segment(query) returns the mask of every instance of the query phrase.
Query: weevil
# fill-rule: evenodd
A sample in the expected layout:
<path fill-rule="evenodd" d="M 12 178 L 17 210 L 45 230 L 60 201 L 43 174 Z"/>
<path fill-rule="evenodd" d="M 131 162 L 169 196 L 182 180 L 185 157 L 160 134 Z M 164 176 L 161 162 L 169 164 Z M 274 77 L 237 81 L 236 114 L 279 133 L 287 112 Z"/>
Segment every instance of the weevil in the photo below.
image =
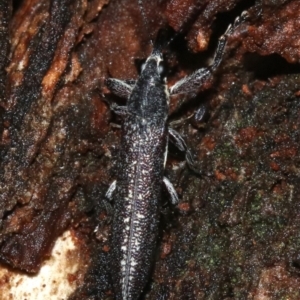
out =
<path fill-rule="evenodd" d="M 240 22 L 242 18 L 237 18 L 233 26 L 230 25 L 224 35 L 220 37 L 213 62 L 209 67 L 200 69 L 179 81 L 169 89 L 163 74 L 163 63 L 162 44 L 157 40 L 150 55 L 142 67 L 139 78 L 135 81 L 123 81 L 112 78 L 107 79 L 107 85 L 111 92 L 119 96 L 127 99 L 127 106 L 121 106 L 111 103 L 111 109 L 122 118 L 121 150 L 118 159 L 118 172 L 117 179 L 112 183 L 107 192 L 106 197 L 114 200 L 114 212 L 112 224 L 111 255 L 111 273 L 116 300 L 138 300 L 148 280 L 154 254 L 156 249 L 161 202 L 161 196 L 162 186 L 165 186 L 174 205 L 178 204 L 178 197 L 174 187 L 164 175 L 167 156 L 169 137 L 180 150 L 186 152 L 186 161 L 190 168 L 194 169 L 194 164 L 191 153 L 182 137 L 175 130 L 168 126 L 169 102 L 172 95 L 189 93 L 199 89 L 199 86 L 208 80 L 221 63 L 228 37 Z"/>

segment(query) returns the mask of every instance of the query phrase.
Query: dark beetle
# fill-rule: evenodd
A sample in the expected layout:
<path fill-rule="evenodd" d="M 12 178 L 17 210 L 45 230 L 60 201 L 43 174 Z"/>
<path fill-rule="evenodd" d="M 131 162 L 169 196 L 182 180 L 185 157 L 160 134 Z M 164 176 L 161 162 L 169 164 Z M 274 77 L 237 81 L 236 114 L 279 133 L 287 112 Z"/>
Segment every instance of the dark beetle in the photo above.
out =
<path fill-rule="evenodd" d="M 125 82 L 112 78 L 107 80 L 107 86 L 111 91 L 119 96 L 127 98 L 127 106 L 120 107 L 115 104 L 111 106 L 115 113 L 123 117 L 122 134 L 118 167 L 119 167 L 117 180 L 112 183 L 106 195 L 109 199 L 114 199 L 114 212 L 112 228 L 111 252 L 111 260 L 112 276 L 116 300 L 137 300 L 147 283 L 156 246 L 161 202 L 161 191 L 163 182 L 171 196 L 173 205 L 178 202 L 176 191 L 168 179 L 164 176 L 164 172 L 167 155 L 168 136 L 169 135 L 179 149 L 186 152 L 186 159 L 189 166 L 193 168 L 192 157 L 182 137 L 167 124 L 170 95 L 193 92 L 198 89 L 200 85 L 208 79 L 219 65 L 222 59 L 227 38 L 241 19 L 237 19 L 233 27 L 229 26 L 225 34 L 220 38 L 214 61 L 210 67 L 197 70 L 195 73 L 181 80 L 169 89 L 163 76 L 162 64 L 163 60 L 161 45 L 155 44 L 153 51 L 144 64 L 138 80 Z"/>

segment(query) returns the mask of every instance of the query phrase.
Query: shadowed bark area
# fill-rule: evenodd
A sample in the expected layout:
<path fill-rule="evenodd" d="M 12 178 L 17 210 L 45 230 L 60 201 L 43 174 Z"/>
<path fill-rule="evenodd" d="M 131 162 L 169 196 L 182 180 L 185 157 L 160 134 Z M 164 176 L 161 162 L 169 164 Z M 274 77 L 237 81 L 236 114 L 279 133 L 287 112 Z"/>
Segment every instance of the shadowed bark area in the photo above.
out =
<path fill-rule="evenodd" d="M 80 72 L 77 56 L 71 56 L 71 51 L 75 47 L 79 33 L 84 23 L 83 16 L 87 10 L 86 1 L 25 1 L 16 14 L 12 23 L 12 57 L 9 67 L 7 101 L 2 103 L 6 108 L 4 119 L 2 167 L 1 186 L 1 213 L 2 219 L 1 242 L 1 259 L 16 268 L 31 272 L 37 272 L 42 261 L 48 255 L 56 238 L 66 227 L 72 217 L 70 200 L 76 191 L 77 182 L 82 166 L 80 162 L 81 151 L 85 152 L 89 145 L 87 140 L 93 125 L 92 118 L 96 110 L 91 103 L 99 104 L 87 99 L 91 99 L 92 95 L 81 94 L 81 90 L 71 84 Z M 101 122 L 102 118 L 97 115 L 97 123 Z"/>
<path fill-rule="evenodd" d="M 111 113 L 101 94 L 108 93 L 104 86 L 104 79 L 110 76 L 121 79 L 135 79 L 138 75 L 138 67 L 151 51 L 151 44 L 160 28 L 171 26 L 178 34 L 166 52 L 169 85 L 206 64 L 213 55 L 217 39 L 243 10 L 248 10 L 249 16 L 230 38 L 224 60 L 214 77 L 189 102 L 181 96 L 171 98 L 171 119 L 187 118 L 178 129 L 194 154 L 198 166 L 206 176 L 196 176 L 183 162 L 183 155 L 171 146 L 166 172 L 182 200 L 177 208 L 165 208 L 160 225 L 161 229 L 153 271 L 143 295 L 144 299 L 292 299 L 299 300 L 300 268 L 300 173 L 299 169 L 300 87 L 299 67 L 300 49 L 300 5 L 298 0 L 258 1 L 230 0 L 143 1 L 142 13 L 135 0 L 79 0 L 49 1 L 25 0 L 11 16 L 11 3 L 3 0 L 0 5 L 0 36 L 2 43 L 0 51 L 0 97 L 3 110 L 1 122 L 0 215 L 1 219 L 0 240 L 0 259 L 11 267 L 31 273 L 37 273 L 41 264 L 48 256 L 55 240 L 67 227 L 73 227 L 79 236 L 89 247 L 90 265 L 86 274 L 76 274 L 84 280 L 70 299 L 114 299 L 109 275 L 110 229 L 103 200 L 105 192 L 118 170 L 114 157 L 118 156 L 120 132 L 113 124 L 121 121 Z M 198 120 L 197 113 L 189 119 L 204 104 L 207 111 L 203 122 Z M 163 193 L 163 204 L 168 202 L 168 195 Z M 114 99 L 123 105 L 124 100 Z"/>

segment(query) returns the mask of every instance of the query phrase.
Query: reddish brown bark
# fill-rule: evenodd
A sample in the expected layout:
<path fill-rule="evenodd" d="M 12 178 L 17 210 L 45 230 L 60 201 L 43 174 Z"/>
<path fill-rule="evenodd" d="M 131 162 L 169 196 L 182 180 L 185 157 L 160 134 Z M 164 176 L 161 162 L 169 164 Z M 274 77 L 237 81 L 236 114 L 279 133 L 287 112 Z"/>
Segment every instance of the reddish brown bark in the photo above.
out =
<path fill-rule="evenodd" d="M 119 150 L 119 130 L 110 124 L 120 121 L 111 114 L 101 93 L 105 92 L 104 79 L 110 76 L 122 79 L 132 79 L 138 76 L 138 64 L 151 52 L 151 42 L 159 29 L 170 25 L 176 32 L 181 31 L 167 51 L 170 84 L 206 64 L 207 58 L 212 57 L 217 39 L 244 9 L 248 9 L 250 15 L 230 39 L 222 65 L 213 79 L 205 85 L 207 89 L 180 107 L 182 97 L 175 97 L 171 101 L 172 118 L 188 117 L 204 103 L 208 109 L 205 125 L 200 126 L 197 119 L 189 119 L 178 129 L 197 158 L 199 169 L 210 176 L 198 176 L 183 166 L 180 153 L 171 148 L 167 171 L 182 200 L 178 209 L 168 208 L 161 221 L 161 234 L 155 266 L 145 293 L 145 299 L 299 299 L 300 206 L 299 161 L 300 95 L 299 63 L 299 1 L 244 1 L 240 0 L 170 1 L 144 1 L 142 12 L 136 1 L 80 0 L 24 0 L 17 10 L 12 10 L 10 1 L 2 1 L 0 5 L 0 94 L 1 104 L 0 233 L 0 259 L 11 267 L 31 273 L 37 273 L 42 262 L 47 258 L 56 239 L 67 228 L 72 227 L 82 242 L 89 245 L 90 266 L 83 283 L 70 299 L 109 299 L 113 297 L 109 276 L 109 227 L 103 199 L 105 192 L 115 173 L 114 160 Z M 99 231 L 94 235 L 94 228 L 100 223 Z M 163 198 L 167 203 L 167 194 Z"/>

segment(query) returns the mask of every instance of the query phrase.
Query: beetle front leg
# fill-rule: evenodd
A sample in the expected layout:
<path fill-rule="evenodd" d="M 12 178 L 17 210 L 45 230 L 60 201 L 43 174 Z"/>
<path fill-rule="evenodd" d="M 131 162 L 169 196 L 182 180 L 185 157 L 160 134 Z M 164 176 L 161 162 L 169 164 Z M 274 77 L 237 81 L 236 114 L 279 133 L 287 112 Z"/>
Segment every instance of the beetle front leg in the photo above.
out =
<path fill-rule="evenodd" d="M 130 95 L 135 84 L 135 82 L 134 80 L 130 80 L 124 81 L 117 79 L 113 78 L 109 78 L 106 80 L 106 84 L 109 90 L 114 94 L 122 98 L 124 98 L 128 99 Z"/>
<path fill-rule="evenodd" d="M 190 93 L 195 93 L 212 75 L 219 66 L 222 61 L 225 52 L 225 48 L 227 43 L 228 37 L 233 34 L 234 30 L 241 24 L 241 22 L 245 20 L 247 16 L 246 11 L 241 16 L 236 19 L 233 25 L 229 25 L 225 33 L 220 37 L 215 55 L 212 63 L 209 67 L 200 69 L 188 76 L 187 76 L 179 81 L 174 85 L 170 89 L 170 95 Z"/>

